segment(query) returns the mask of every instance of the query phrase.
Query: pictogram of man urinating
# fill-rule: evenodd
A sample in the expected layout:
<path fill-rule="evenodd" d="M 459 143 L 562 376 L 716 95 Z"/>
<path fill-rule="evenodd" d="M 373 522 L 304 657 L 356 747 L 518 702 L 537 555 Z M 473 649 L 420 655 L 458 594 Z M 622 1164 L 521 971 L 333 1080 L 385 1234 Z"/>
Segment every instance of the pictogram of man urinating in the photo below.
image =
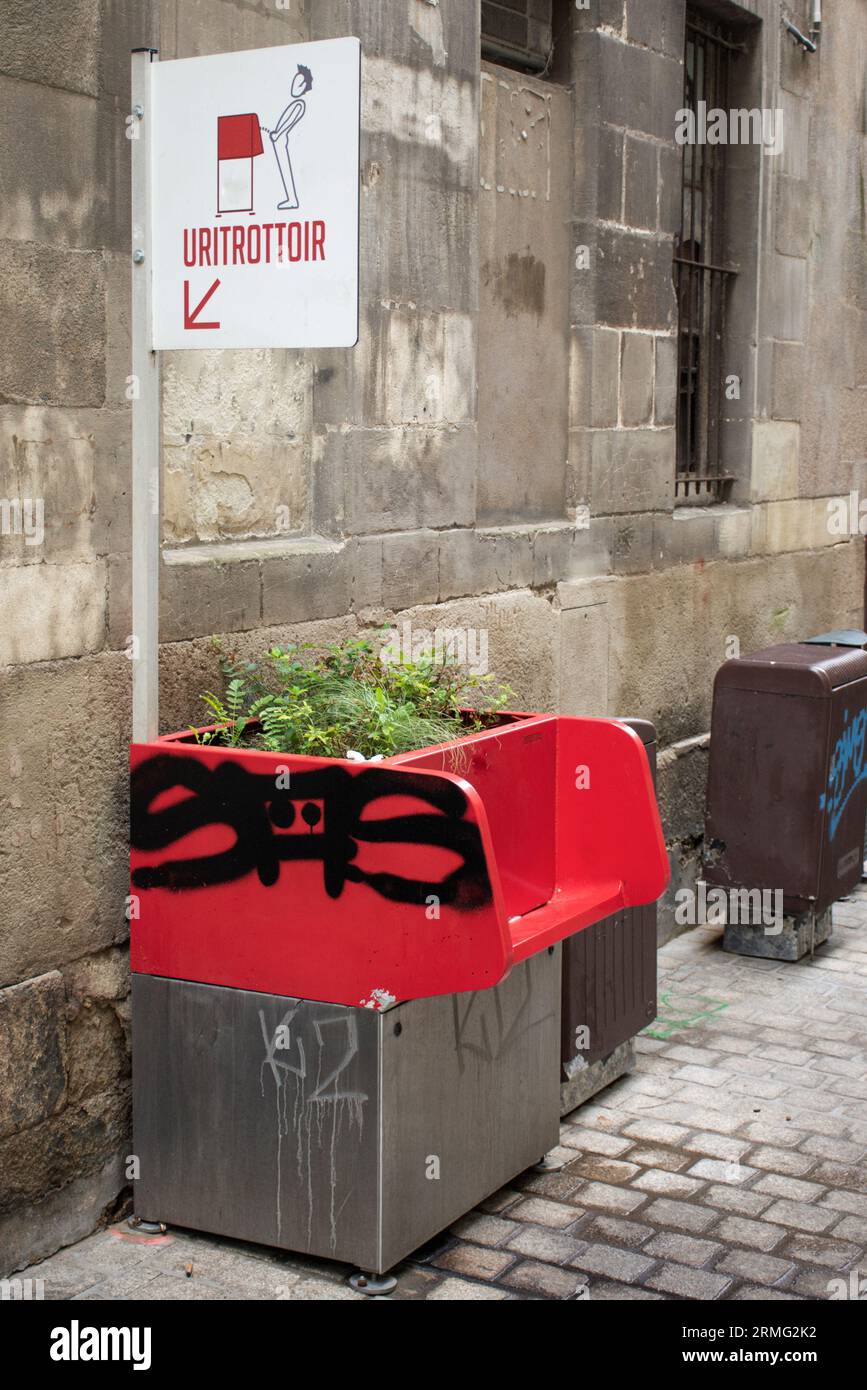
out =
<path fill-rule="evenodd" d="M 270 136 L 286 198 L 277 204 L 278 210 L 290 210 L 299 208 L 299 200 L 291 160 L 289 138 L 291 133 L 305 115 L 306 109 L 305 95 L 312 89 L 313 82 L 311 70 L 299 63 L 291 84 L 290 93 L 292 99 L 282 112 L 274 129 L 269 131 L 263 127 Z"/>

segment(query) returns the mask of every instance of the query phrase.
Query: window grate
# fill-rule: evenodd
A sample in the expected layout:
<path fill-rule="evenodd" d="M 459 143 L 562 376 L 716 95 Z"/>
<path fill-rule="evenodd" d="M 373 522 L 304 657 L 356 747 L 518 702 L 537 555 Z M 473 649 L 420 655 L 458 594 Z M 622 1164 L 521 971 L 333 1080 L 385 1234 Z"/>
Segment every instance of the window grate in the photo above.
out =
<path fill-rule="evenodd" d="M 723 470 L 721 441 L 725 394 L 724 351 L 728 289 L 737 269 L 725 264 L 725 144 L 684 143 L 680 229 L 675 248 L 674 266 L 678 305 L 678 388 L 676 497 L 681 500 L 718 500 L 723 498 L 733 478 Z M 715 109 L 728 110 L 731 53 L 740 47 L 726 30 L 689 10 L 686 23 L 684 107 L 699 115 L 699 102 L 707 113 Z"/>
<path fill-rule="evenodd" d="M 481 51 L 484 58 L 533 71 L 544 71 L 549 64 L 552 48 L 552 12 L 553 0 L 481 0 Z"/>

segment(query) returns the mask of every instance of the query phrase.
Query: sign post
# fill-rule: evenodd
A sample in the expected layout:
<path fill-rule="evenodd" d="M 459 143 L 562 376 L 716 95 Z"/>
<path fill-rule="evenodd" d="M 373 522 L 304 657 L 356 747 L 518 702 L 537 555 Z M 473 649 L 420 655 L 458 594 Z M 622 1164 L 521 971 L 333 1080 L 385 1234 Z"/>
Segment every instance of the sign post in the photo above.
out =
<path fill-rule="evenodd" d="M 151 193 L 150 184 L 152 129 L 151 73 L 157 53 L 143 48 L 132 53 L 132 122 L 129 128 L 132 147 L 132 314 L 131 318 L 132 374 L 129 386 L 132 396 L 132 521 L 131 544 L 132 582 L 132 619 L 131 656 L 133 667 L 132 740 L 154 739 L 158 733 L 159 674 L 158 670 L 159 622 L 161 392 L 159 355 L 152 347 L 152 272 Z"/>
<path fill-rule="evenodd" d="M 154 49 L 132 53 L 132 419 L 132 577 L 133 740 L 148 741 L 158 734 L 158 632 L 160 540 L 160 350 L 353 347 L 358 338 L 360 42 L 352 37 L 157 63 Z"/>

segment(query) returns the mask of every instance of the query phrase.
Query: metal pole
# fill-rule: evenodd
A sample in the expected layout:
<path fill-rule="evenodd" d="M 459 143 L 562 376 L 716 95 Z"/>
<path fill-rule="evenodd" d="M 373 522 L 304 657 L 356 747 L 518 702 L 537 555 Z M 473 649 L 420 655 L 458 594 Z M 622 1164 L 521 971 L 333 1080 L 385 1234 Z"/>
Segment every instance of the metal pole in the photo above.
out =
<path fill-rule="evenodd" d="M 159 683 L 158 662 L 159 634 L 160 499 L 160 453 L 161 415 L 159 354 L 152 349 L 152 305 L 151 174 L 153 119 L 151 96 L 151 64 L 158 59 L 156 49 L 139 49 L 131 54 L 132 132 L 131 144 L 132 186 L 132 306 L 131 329 L 132 351 L 132 528 L 131 551 L 132 577 L 132 637 L 130 654 L 133 664 L 132 737 L 137 743 L 157 737 L 159 725 Z"/>

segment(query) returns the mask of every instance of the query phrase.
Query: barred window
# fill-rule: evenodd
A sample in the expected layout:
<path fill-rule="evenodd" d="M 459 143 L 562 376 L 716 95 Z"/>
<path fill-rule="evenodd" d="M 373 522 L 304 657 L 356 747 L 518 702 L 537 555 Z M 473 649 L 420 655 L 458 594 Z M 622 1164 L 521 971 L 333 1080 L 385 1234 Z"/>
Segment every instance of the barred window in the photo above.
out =
<path fill-rule="evenodd" d="M 553 0 L 481 0 L 481 56 L 491 61 L 534 71 L 544 71 L 549 64 L 553 45 L 552 18 Z"/>
<path fill-rule="evenodd" d="M 727 297 L 736 269 L 726 263 L 726 145 L 702 143 L 700 134 L 697 141 L 684 143 L 680 229 L 675 245 L 674 265 L 678 304 L 679 383 L 677 425 L 676 498 L 680 501 L 709 501 L 725 499 L 732 478 L 722 467 L 721 435 L 725 404 L 725 346 Z M 742 47 L 725 27 L 690 6 L 686 15 L 684 108 L 695 113 L 697 133 L 708 111 L 729 110 L 730 65 Z"/>

